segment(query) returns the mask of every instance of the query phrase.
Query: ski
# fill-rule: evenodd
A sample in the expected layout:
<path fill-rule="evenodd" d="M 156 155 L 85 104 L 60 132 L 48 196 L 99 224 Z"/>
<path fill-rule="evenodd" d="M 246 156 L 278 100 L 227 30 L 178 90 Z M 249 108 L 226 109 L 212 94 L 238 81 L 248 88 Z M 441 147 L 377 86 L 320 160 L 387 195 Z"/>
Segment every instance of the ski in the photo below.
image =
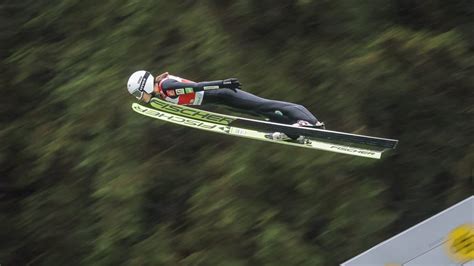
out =
<path fill-rule="evenodd" d="M 178 109 L 185 110 L 182 115 L 174 112 L 159 110 L 143 106 L 133 102 L 132 109 L 137 113 L 160 120 L 197 129 L 223 134 L 276 143 L 280 144 L 300 147 L 327 151 L 375 159 L 380 159 L 384 150 L 376 150 L 354 147 L 332 143 L 317 139 L 309 138 L 304 143 L 300 143 L 289 141 L 281 141 L 270 139 L 266 137 L 270 131 L 260 131 L 252 129 L 238 127 L 231 124 L 231 118 L 229 117 L 192 108 Z M 190 117 L 193 114 L 201 118 L 200 120 Z M 157 101 L 154 101 L 152 106 L 156 105 Z M 223 119 L 227 119 L 225 123 Z"/>
<path fill-rule="evenodd" d="M 395 149 L 398 143 L 398 140 L 361 135 L 335 131 L 319 129 L 307 127 L 298 127 L 290 125 L 252 119 L 220 114 L 198 109 L 180 105 L 173 104 L 157 98 L 152 98 L 150 102 L 151 106 L 158 110 L 173 114 L 206 122 L 240 128 L 252 129 L 257 131 L 276 132 L 282 132 L 288 135 L 299 135 L 331 142 L 340 142 L 352 145 L 361 145 L 375 147 L 382 149 Z"/>

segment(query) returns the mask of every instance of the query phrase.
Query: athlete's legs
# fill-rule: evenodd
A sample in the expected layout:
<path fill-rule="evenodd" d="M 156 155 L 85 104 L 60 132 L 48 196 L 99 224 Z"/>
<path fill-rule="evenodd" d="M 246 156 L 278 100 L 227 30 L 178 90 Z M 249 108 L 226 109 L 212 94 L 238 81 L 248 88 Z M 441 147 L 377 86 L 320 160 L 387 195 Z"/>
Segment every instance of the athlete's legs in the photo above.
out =
<path fill-rule="evenodd" d="M 202 104 L 219 104 L 228 106 L 237 109 L 242 112 L 246 113 L 250 112 L 254 114 L 261 115 L 270 119 L 270 121 L 280 123 L 291 124 L 295 123 L 299 120 L 307 121 L 312 124 L 316 124 L 317 120 L 315 116 L 308 111 L 304 106 L 296 104 L 280 101 L 271 100 L 262 98 L 241 90 L 234 91 L 225 89 L 215 90 L 205 92 Z"/>

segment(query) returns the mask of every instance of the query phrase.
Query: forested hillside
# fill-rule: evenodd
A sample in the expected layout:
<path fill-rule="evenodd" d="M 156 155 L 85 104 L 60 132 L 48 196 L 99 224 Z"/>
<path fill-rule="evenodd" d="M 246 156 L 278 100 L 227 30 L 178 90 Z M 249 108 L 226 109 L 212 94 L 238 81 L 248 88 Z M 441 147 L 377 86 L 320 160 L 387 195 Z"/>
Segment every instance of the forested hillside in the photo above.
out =
<path fill-rule="evenodd" d="M 473 194 L 474 138 L 474 5 L 471 0 L 375 0 L 371 1 L 341 0 L 265 0 L 101 1 L 81 0 L 18 1 L 7 0 L 0 2 L 0 86 L 2 93 L 0 99 L 0 265 L 336 265 Z M 146 69 L 156 74 L 166 71 L 196 81 L 239 77 L 245 90 L 264 97 L 303 104 L 331 129 L 399 139 L 399 147 L 379 161 L 235 138 L 164 123 L 138 115 L 129 108 L 134 99 L 128 93 L 125 85 L 130 74 L 139 69 Z"/>

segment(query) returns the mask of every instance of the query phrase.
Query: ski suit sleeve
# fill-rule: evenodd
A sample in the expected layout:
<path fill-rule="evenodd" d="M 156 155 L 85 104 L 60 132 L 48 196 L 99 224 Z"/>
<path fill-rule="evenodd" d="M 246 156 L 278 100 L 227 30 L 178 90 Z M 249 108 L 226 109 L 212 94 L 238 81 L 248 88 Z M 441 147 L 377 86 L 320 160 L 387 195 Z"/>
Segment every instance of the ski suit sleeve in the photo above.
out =
<path fill-rule="evenodd" d="M 162 82 L 162 88 L 165 93 L 170 90 L 184 89 L 184 93 L 191 93 L 208 90 L 222 89 L 225 88 L 234 90 L 239 89 L 241 85 L 237 79 L 230 79 L 213 81 L 195 82 L 188 83 L 180 82 L 172 79 L 168 79 Z"/>

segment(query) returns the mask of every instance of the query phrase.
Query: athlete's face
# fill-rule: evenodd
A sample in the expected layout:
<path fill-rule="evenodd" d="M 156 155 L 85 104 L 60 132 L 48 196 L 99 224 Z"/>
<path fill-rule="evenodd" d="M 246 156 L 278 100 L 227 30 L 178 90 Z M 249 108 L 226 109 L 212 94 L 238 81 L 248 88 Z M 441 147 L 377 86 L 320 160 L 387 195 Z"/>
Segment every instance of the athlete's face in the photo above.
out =
<path fill-rule="evenodd" d="M 152 97 L 152 95 L 148 93 L 144 92 L 143 91 L 143 95 L 141 101 L 145 102 L 146 103 L 150 102 L 150 101 Z"/>

